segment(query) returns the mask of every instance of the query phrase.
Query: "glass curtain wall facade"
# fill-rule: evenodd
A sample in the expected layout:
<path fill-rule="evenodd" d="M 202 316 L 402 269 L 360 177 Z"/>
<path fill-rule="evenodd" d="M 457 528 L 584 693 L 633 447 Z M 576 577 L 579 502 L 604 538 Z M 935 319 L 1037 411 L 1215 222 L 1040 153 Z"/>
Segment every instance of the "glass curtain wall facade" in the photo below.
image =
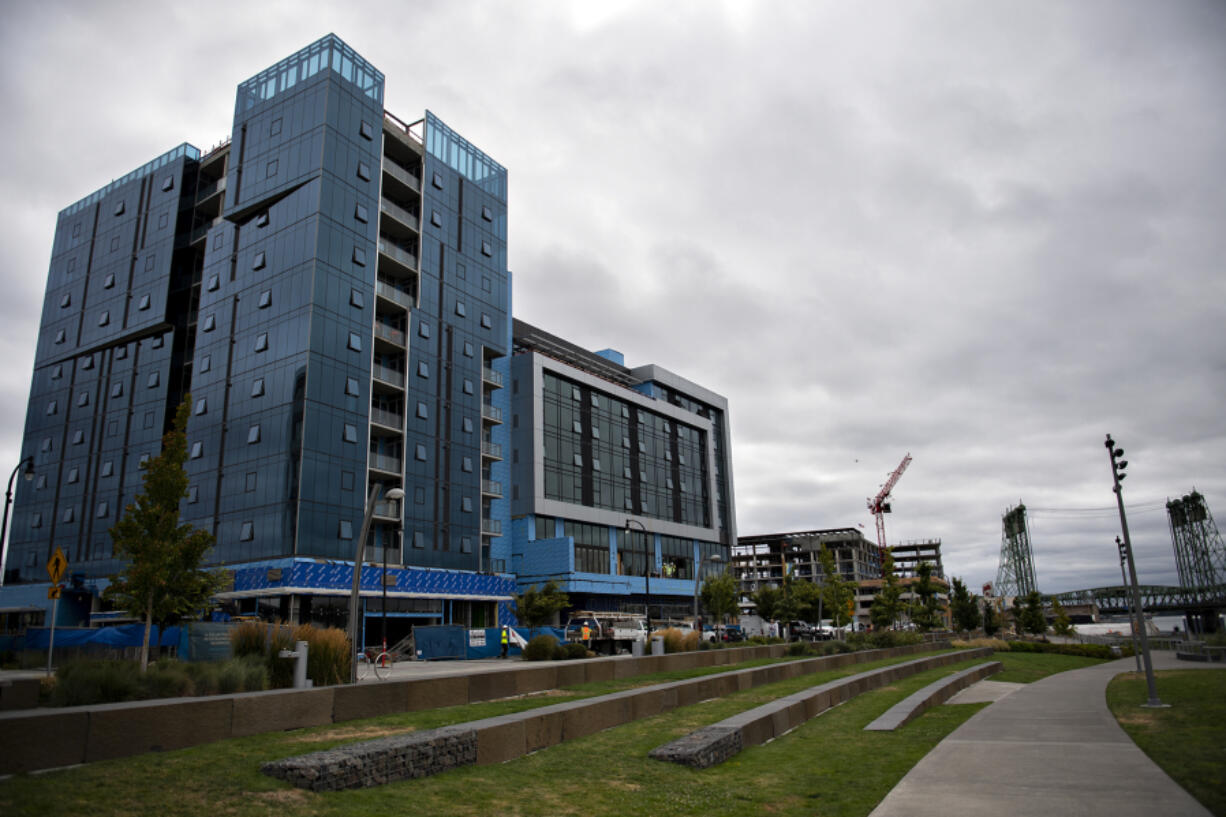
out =
<path fill-rule="evenodd" d="M 429 605 L 403 603 L 405 613 L 432 620 L 508 618 L 511 578 L 492 574 L 510 558 L 503 452 L 510 440 L 501 415 L 510 402 L 502 387 L 510 340 L 510 283 L 506 265 L 506 171 L 428 112 L 409 125 L 382 109 L 384 75 L 332 34 L 238 85 L 231 139 L 205 155 L 185 143 L 61 212 L 54 242 L 22 454 L 34 457 L 34 480 L 19 487 L 5 575 L 9 582 L 45 582 L 44 563 L 62 545 L 73 571 L 97 578 L 116 571 L 107 530 L 141 487 L 140 462 L 155 454 L 179 404 L 190 391 L 188 491 L 182 519 L 217 535 L 209 563 L 235 567 L 233 598 L 262 599 L 293 620 L 313 608 L 332 618 L 325 596 L 335 596 L 351 580 L 299 560 L 351 560 L 371 492 L 403 487 L 404 502 L 378 501 L 366 558 L 395 567 L 398 598 L 437 596 Z"/>

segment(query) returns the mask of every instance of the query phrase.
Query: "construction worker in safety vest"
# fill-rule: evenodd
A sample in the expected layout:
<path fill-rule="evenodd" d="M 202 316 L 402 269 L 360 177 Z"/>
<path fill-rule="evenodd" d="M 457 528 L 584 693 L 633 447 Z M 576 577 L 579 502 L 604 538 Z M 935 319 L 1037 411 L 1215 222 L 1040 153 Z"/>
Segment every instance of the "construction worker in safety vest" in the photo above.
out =
<path fill-rule="evenodd" d="M 501 630 L 501 653 L 499 657 L 503 659 L 507 658 L 509 645 L 509 626 L 504 625 Z"/>
<path fill-rule="evenodd" d="M 582 627 L 582 640 L 585 647 L 590 648 L 591 631 L 589 625 L 585 624 Z"/>

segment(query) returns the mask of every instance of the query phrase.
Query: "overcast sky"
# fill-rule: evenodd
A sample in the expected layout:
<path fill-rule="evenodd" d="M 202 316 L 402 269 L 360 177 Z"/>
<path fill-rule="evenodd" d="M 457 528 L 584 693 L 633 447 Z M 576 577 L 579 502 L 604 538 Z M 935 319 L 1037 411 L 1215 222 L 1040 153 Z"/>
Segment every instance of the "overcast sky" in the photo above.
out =
<path fill-rule="evenodd" d="M 1020 501 L 1029 506 L 1039 586 L 1046 593 L 1120 582 L 1113 537 L 1120 533 L 1103 435 L 1111 431 L 1131 462 L 1125 492 L 1142 583 L 1177 583 L 1164 500 L 1198 488 L 1226 525 L 1226 8 L 1222 2 L 645 2 L 357 3 L 283 2 L 40 2 L 9 7 L 0 37 L 3 166 L 0 170 L 0 321 L 0 468 L 17 463 L 56 212 L 184 140 L 206 150 L 230 133 L 235 85 L 332 30 L 385 73 L 387 110 L 410 122 L 428 108 L 509 169 L 509 252 L 515 315 L 590 349 L 618 348 L 630 366 L 657 363 L 729 398 L 738 528 L 741 535 L 861 525 L 875 537 L 866 502 L 908 451 L 915 459 L 895 490 L 888 540 L 941 538 L 946 569 L 977 587 L 997 574 L 1003 512 Z"/>

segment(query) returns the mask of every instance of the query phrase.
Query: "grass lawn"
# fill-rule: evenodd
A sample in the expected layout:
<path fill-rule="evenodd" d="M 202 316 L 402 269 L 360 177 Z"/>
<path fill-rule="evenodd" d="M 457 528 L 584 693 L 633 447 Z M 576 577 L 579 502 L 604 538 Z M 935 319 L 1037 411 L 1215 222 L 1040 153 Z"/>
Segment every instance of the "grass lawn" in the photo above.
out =
<path fill-rule="evenodd" d="M 907 694 L 942 676 L 978 663 L 971 660 L 921 674 L 854 699 L 767 745 L 750 749 L 723 765 L 700 771 L 648 759 L 647 751 L 692 730 L 799 689 L 892 662 L 869 663 L 750 690 L 595 734 L 501 765 L 460 769 L 432 778 L 355 791 L 318 794 L 296 789 L 259 773 L 261 762 L 391 733 L 461 722 L 610 691 L 606 683 L 539 696 L 391 716 L 325 727 L 230 740 L 186 750 L 141 756 L 0 782 L 0 814 L 88 813 L 92 815 L 262 815 L 290 811 L 306 815 L 375 815 L 406 811 L 436 815 L 702 815 L 781 814 L 866 815 L 924 754 L 983 705 L 938 706 L 895 733 L 864 733 L 865 725 Z M 998 653 L 1018 675 L 1036 675 L 1083 666 L 1082 659 L 1059 656 Z"/>
<path fill-rule="evenodd" d="M 1226 670 L 1193 669 L 1158 672 L 1156 676 L 1157 696 L 1171 708 L 1151 709 L 1140 706 L 1149 698 L 1144 674 L 1133 673 L 1117 676 L 1107 687 L 1107 700 L 1111 711 L 1134 742 L 1169 775 L 1216 815 L 1226 816 Z"/>
<path fill-rule="evenodd" d="M 993 659 L 1001 661 L 1003 668 L 1002 672 L 992 675 L 989 680 L 1018 683 L 1030 683 L 1054 673 L 1091 666 L 1103 662 L 1099 659 L 1055 654 L 1030 653 L 996 652 Z"/>

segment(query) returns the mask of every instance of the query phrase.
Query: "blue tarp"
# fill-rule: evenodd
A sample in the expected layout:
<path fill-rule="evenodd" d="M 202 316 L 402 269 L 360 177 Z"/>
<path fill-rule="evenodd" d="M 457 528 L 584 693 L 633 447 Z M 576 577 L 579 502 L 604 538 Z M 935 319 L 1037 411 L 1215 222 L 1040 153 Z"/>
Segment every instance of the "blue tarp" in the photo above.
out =
<path fill-rule="evenodd" d="M 92 629 L 66 628 L 55 628 L 55 647 L 75 647 L 92 645 L 121 648 L 126 647 L 141 647 L 144 636 L 144 624 L 132 624 Z M 156 625 L 151 628 L 149 644 L 161 646 L 179 646 L 181 636 L 179 627 L 170 627 L 161 632 Z M 26 633 L 25 648 L 30 649 L 46 649 L 50 641 L 50 628 L 29 628 Z"/>

